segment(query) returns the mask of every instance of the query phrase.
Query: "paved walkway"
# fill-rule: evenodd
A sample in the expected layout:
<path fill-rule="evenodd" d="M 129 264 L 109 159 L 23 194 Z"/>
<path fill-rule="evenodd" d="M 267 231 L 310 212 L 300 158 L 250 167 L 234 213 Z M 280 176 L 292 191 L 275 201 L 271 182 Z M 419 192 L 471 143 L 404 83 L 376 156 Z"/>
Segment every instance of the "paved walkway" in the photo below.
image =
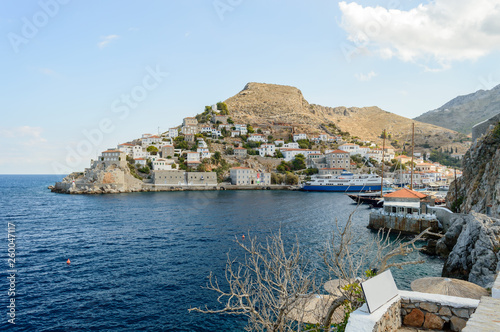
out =
<path fill-rule="evenodd" d="M 480 301 L 479 305 L 474 313 L 472 314 L 465 327 L 462 331 L 465 332 L 480 332 L 482 331 L 487 332 L 496 331 L 500 331 L 500 299 L 483 296 Z"/>

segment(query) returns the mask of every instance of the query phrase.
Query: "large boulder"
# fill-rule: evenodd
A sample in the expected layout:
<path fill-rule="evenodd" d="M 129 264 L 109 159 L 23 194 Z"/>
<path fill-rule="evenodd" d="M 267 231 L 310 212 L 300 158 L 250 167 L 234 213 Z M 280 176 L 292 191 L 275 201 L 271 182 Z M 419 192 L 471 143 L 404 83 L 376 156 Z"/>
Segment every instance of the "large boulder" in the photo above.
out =
<path fill-rule="evenodd" d="M 469 215 L 460 215 L 456 216 L 452 225 L 444 237 L 437 243 L 438 250 L 442 253 L 452 246 L 452 249 L 443 267 L 442 276 L 466 280 L 470 281 L 483 287 L 491 287 L 495 279 L 496 273 L 500 267 L 500 219 L 493 218 L 472 211 Z M 456 243 L 452 243 L 456 237 Z"/>

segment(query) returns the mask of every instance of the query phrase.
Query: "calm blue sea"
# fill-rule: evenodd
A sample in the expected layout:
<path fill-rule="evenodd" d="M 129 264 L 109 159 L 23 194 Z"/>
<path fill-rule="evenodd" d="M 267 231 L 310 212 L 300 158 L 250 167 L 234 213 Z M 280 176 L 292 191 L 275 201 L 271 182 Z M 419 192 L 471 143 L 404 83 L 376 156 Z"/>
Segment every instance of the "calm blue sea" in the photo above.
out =
<path fill-rule="evenodd" d="M 204 289 L 210 271 L 223 276 L 227 251 L 239 252 L 233 238 L 249 233 L 261 238 L 281 228 L 283 237 L 291 242 L 297 238 L 305 252 L 320 266 L 318 252 L 322 251 L 333 229 L 334 219 L 345 220 L 354 207 L 350 199 L 342 194 L 277 191 L 168 192 L 160 193 L 136 193 L 112 195 L 80 196 L 50 193 L 47 186 L 61 180 L 63 176 L 47 175 L 0 175 L 0 208 L 1 213 L 0 248 L 2 277 L 0 283 L 0 330 L 39 331 L 149 330 L 176 331 L 242 331 L 247 320 L 238 317 L 189 313 L 187 308 L 206 305 L 216 309 L 215 293 Z M 443 261 L 416 253 L 412 258 L 422 257 L 428 263 L 400 271 L 393 271 L 399 288 L 408 289 L 411 281 L 422 276 L 440 276 Z M 9 287 L 8 272 L 8 223 L 15 225 L 16 242 L 15 327 L 8 323 Z M 354 230 L 361 240 L 374 236 L 367 228 L 369 209 L 363 206 L 358 209 L 354 217 Z"/>

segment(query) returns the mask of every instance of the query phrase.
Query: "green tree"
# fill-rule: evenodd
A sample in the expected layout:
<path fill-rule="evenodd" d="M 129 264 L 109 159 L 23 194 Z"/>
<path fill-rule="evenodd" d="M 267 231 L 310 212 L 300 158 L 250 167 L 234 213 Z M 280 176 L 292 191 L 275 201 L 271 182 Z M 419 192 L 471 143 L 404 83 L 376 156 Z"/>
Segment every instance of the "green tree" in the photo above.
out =
<path fill-rule="evenodd" d="M 153 155 L 157 155 L 158 151 L 159 151 L 157 147 L 150 145 L 152 146 L 148 146 L 146 150 L 148 152 Z"/>
<path fill-rule="evenodd" d="M 227 119 L 227 123 L 230 124 L 234 124 L 234 122 L 229 116 Z"/>
<path fill-rule="evenodd" d="M 250 124 L 247 124 L 247 131 L 249 134 L 254 133 L 255 133 L 255 132 L 253 128 Z"/>
<path fill-rule="evenodd" d="M 272 172 L 271 175 L 271 184 L 282 184 L 284 181 L 284 176 L 281 174 Z"/>
<path fill-rule="evenodd" d="M 306 168 L 306 164 L 305 157 L 303 154 L 297 154 L 293 160 L 292 163 L 294 171 L 295 170 L 299 170 L 304 169 Z"/>
<path fill-rule="evenodd" d="M 310 149 L 312 146 L 312 144 L 309 140 L 305 139 L 301 139 L 296 142 L 299 144 L 299 148 L 304 149 Z"/>
<path fill-rule="evenodd" d="M 288 185 L 297 185 L 298 183 L 298 176 L 290 172 L 286 172 L 285 177 L 285 183 Z"/>
<path fill-rule="evenodd" d="M 229 115 L 229 113 L 227 105 L 225 102 L 219 102 L 216 104 L 217 106 L 218 111 L 219 109 L 220 115 Z"/>

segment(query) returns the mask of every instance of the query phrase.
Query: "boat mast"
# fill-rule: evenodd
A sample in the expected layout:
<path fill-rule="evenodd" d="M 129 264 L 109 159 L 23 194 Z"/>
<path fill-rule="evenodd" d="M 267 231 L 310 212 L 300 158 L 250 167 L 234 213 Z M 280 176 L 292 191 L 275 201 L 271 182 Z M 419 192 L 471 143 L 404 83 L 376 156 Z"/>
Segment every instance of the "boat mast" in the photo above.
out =
<path fill-rule="evenodd" d="M 411 158 L 411 177 L 410 190 L 413 190 L 413 171 L 414 153 L 414 123 L 412 123 L 412 141 Z"/>
<path fill-rule="evenodd" d="M 382 169 L 381 184 L 381 188 L 380 197 L 383 197 L 383 187 L 384 173 L 384 169 L 385 145 L 386 131 L 384 128 L 383 133 L 383 144 L 382 161 Z"/>

